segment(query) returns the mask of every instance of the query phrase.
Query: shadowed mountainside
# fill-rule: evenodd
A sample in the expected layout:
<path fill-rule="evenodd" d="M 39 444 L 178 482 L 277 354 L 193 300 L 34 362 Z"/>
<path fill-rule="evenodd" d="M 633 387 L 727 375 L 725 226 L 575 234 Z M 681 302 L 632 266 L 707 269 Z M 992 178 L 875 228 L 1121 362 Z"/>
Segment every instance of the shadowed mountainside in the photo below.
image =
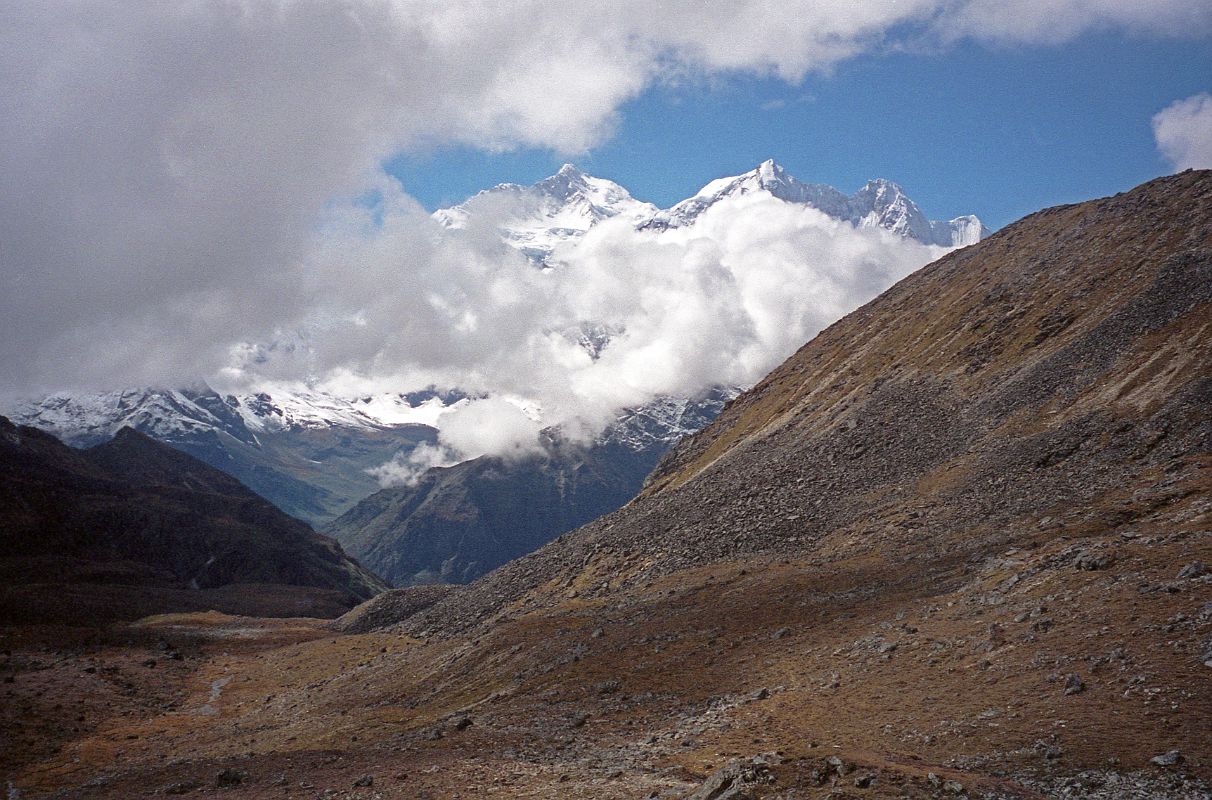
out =
<path fill-rule="evenodd" d="M 109 442 L 87 450 L 73 450 L 43 432 L 0 419 L 0 516 L 4 556 L 0 563 L 5 579 L 4 617 L 49 622 L 41 613 L 73 619 L 87 614 L 89 585 L 96 587 L 94 609 L 100 617 L 130 618 L 154 611 L 194 609 L 208 602 L 248 613 L 301 613 L 310 607 L 338 612 L 382 590 L 382 581 L 346 556 L 335 542 L 281 512 L 233 478 L 131 429 L 123 429 Z M 248 587 L 246 599 L 235 603 L 236 590 L 193 596 L 188 590 L 211 590 L 238 584 L 261 584 L 309 588 L 310 592 Z M 258 604 L 257 594 L 265 595 L 267 602 Z"/>
<path fill-rule="evenodd" d="M 324 529 L 359 559 L 395 585 L 436 582 L 467 583 L 498 566 L 533 551 L 560 534 L 616 509 L 632 498 L 659 457 L 659 451 L 599 446 L 586 450 L 568 447 L 563 452 L 517 460 L 483 457 L 446 468 L 429 469 L 416 486 L 387 488 L 366 498 Z"/>

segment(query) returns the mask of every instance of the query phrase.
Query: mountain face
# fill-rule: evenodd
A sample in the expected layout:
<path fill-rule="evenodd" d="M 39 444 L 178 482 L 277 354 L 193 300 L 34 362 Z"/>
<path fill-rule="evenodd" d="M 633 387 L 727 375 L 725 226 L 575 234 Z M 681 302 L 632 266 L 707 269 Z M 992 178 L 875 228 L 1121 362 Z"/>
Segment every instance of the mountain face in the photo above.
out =
<path fill-rule="evenodd" d="M 517 460 L 484 457 L 450 467 L 429 470 L 415 486 L 388 488 L 371 495 L 323 529 L 363 563 L 395 585 L 441 582 L 467 583 L 510 560 L 529 553 L 557 536 L 618 508 L 633 498 L 662 454 L 678 439 L 694 432 L 714 418 L 734 392 L 719 390 L 697 403 L 666 398 L 625 414 L 592 445 L 580 446 L 560 441 L 557 434 L 548 440 L 544 455 Z"/>
<path fill-rule="evenodd" d="M 515 748 L 523 725 L 535 741 L 574 712 L 590 723 L 641 787 L 642 765 L 681 763 L 703 781 L 699 797 L 717 796 L 720 785 L 753 786 L 786 796 L 857 776 L 890 797 L 959 794 L 994 797 L 1108 797 L 1129 786 L 1138 797 L 1206 797 L 1212 620 L 1212 504 L 1212 171 L 1161 178 L 1122 195 L 1035 213 L 975 246 L 942 257 L 830 327 L 666 456 L 638 499 L 406 617 L 397 630 L 447 639 L 458 658 L 442 662 L 441 693 L 510 687 L 475 709 L 481 752 L 506 733 Z M 391 689 L 439 704 L 436 683 Z M 744 759 L 718 772 L 721 751 Z"/>
<path fill-rule="evenodd" d="M 1161 178 L 1126 194 L 1032 214 L 974 247 L 952 253 L 910 276 L 820 334 L 761 382 L 734 400 L 713 423 L 677 444 L 654 471 L 637 502 L 478 582 L 461 600 L 494 597 L 506 602 L 533 587 L 521 574 L 548 580 L 568 569 L 631 575 L 621 553 L 641 551 L 664 554 L 644 574 L 667 573 L 696 564 L 770 551 L 812 552 L 818 557 L 841 558 L 853 555 L 912 560 L 940 546 L 978 559 L 1018 538 L 1051 540 L 1065 533 L 1108 548 L 1104 537 L 1139 522 L 1164 498 L 1207 478 L 1200 465 L 1212 447 L 1212 359 L 1207 332 L 1212 290 L 1212 171 Z M 599 564 L 581 564 L 600 549 Z"/>
<path fill-rule="evenodd" d="M 261 584 L 309 588 L 326 608 L 334 601 L 347 608 L 385 588 L 378 578 L 347 557 L 335 542 L 288 516 L 226 474 L 127 427 L 111 440 L 86 450 L 73 450 L 41 430 L 15 425 L 0 416 L 0 533 L 7 590 L 5 615 L 13 610 L 14 594 L 54 595 L 48 585 L 67 585 L 73 592 L 83 584 L 99 583 L 158 590 L 165 604 L 159 611 L 193 607 L 199 600 L 175 590 L 206 590 L 238 584 Z M 299 592 L 291 611 L 308 610 L 308 593 Z M 282 609 L 257 604 L 255 598 L 243 605 L 269 614 Z M 145 609 L 147 597 L 133 598 L 132 607 Z"/>

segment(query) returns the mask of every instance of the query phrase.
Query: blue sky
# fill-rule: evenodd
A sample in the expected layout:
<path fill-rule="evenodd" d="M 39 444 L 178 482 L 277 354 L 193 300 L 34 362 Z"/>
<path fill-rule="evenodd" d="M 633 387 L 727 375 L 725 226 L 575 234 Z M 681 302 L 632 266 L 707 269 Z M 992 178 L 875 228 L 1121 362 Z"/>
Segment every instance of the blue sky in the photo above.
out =
<path fill-rule="evenodd" d="M 622 183 L 638 198 L 666 206 L 689 195 L 714 177 L 742 172 L 771 156 L 802 180 L 827 183 L 849 192 L 873 176 L 896 180 L 934 219 L 972 213 L 998 228 L 1038 208 L 1114 193 L 1171 170 L 1157 152 L 1150 123 L 1153 115 L 1174 101 L 1212 88 L 1212 47 L 1208 42 L 1104 34 L 1084 36 L 1061 46 L 993 46 L 967 41 L 941 52 L 864 55 L 838 64 L 830 75 L 811 74 L 797 86 L 772 78 L 732 77 L 676 87 L 654 87 L 622 107 L 614 133 L 589 152 L 568 155 L 533 148 L 498 154 L 464 147 L 438 149 L 397 158 L 387 166 L 409 192 L 431 209 L 454 203 L 497 182 L 535 182 L 570 160 L 586 171 Z"/>

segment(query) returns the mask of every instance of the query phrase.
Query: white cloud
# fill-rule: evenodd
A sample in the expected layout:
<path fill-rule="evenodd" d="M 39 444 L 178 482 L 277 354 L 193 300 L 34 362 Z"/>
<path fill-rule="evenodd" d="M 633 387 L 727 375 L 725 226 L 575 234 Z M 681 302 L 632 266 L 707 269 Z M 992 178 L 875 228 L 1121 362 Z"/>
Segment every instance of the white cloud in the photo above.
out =
<path fill-rule="evenodd" d="M 533 146 L 578 153 L 609 137 L 619 106 L 654 83 L 746 70 L 794 80 L 870 49 L 923 38 L 1052 41 L 1098 26 L 1185 36 L 1210 30 L 1207 0 L 1156 0 L 1145 12 L 1125 0 L 1014 0 L 1015 14 L 1000 13 L 988 0 L 692 0 L 579 3 L 533 0 L 505 3 L 415 0 L 166 0 L 157 3 L 9 0 L 0 17 L 0 395 L 75 388 L 187 382 L 225 366 L 235 345 L 303 329 L 326 344 L 292 360 L 278 352 L 267 362 L 289 376 L 415 377 L 450 372 L 485 385 L 502 378 L 502 369 L 482 356 L 520 345 L 502 363 L 528 359 L 575 366 L 579 357 L 559 336 L 533 336 L 534 320 L 581 321 L 535 304 L 554 291 L 557 310 L 592 304 L 566 285 L 539 285 L 485 240 L 443 240 L 416 205 L 380 174 L 382 160 L 403 150 L 448 142 L 486 148 Z M 609 359 L 626 363 L 627 382 L 607 388 L 616 396 L 706 367 L 684 356 L 693 343 L 716 344 L 694 321 L 753 327 L 749 342 L 771 340 L 769 321 L 750 312 L 780 285 L 774 271 L 762 270 L 770 286 L 745 278 L 724 260 L 737 246 L 661 240 L 678 266 L 640 291 L 595 276 L 617 306 L 633 300 L 670 321 L 631 325 L 631 343 Z M 339 201 L 379 189 L 388 198 L 382 231 Z M 644 249 L 625 233 L 587 244 L 586 258 L 613 263 L 610 253 Z M 578 370 L 574 397 L 608 381 L 600 367 Z M 638 341 L 644 327 L 691 331 L 682 342 Z M 729 363 L 736 373 L 768 360 L 753 344 Z M 685 309 L 669 300 L 686 286 L 707 300 Z M 557 385 L 564 373 L 553 367 L 545 377 Z M 729 306 L 711 293 L 739 300 Z"/>
<path fill-rule="evenodd" d="M 391 460 L 365 471 L 375 478 L 383 488 L 398 486 L 414 487 L 429 469 L 441 467 L 449 467 L 463 460 L 442 446 L 422 443 L 408 452 L 400 451 Z"/>
<path fill-rule="evenodd" d="M 967 37 L 999 43 L 1060 44 L 1088 31 L 1118 30 L 1155 35 L 1198 36 L 1212 31 L 1212 7 L 1204 0 L 1162 0 L 1158 2 L 1141 2 L 1137 0 L 968 0 L 944 5 L 932 28 L 935 33 L 948 41 Z"/>
<path fill-rule="evenodd" d="M 388 464 L 380 480 L 410 483 L 427 467 L 487 454 L 520 456 L 534 451 L 541 426 L 560 425 L 574 438 L 598 432 L 622 408 L 642 404 L 657 395 L 694 395 L 720 383 L 746 385 L 754 382 L 828 324 L 943 252 L 876 228 L 859 228 L 757 191 L 715 204 L 692 227 L 640 232 L 623 220 L 606 221 L 555 252 L 559 267 L 542 272 L 493 236 L 442 229 L 408 202 L 387 200 L 384 209 L 349 208 L 343 225 L 330 228 L 307 266 L 314 312 L 329 320 L 357 319 L 357 324 L 311 324 L 303 347 L 263 349 L 232 375 L 251 385 L 305 369 L 331 392 L 357 394 L 438 384 L 515 399 L 476 400 L 439 419 L 440 449 Z M 567 334 L 590 323 L 618 332 L 595 360 Z"/>
<path fill-rule="evenodd" d="M 451 466 L 484 455 L 491 455 L 507 459 L 518 459 L 541 453 L 540 433 L 542 426 L 537 416 L 526 412 L 524 402 L 497 397 L 490 397 L 459 403 L 438 418 L 439 438 L 436 445 L 424 443 L 406 453 L 398 453 L 389 461 L 367 471 L 384 486 L 414 486 L 430 468 Z"/>
<path fill-rule="evenodd" d="M 1199 169 L 1212 169 L 1212 95 L 1202 93 L 1173 103 L 1155 115 L 1152 120 L 1153 132 L 1159 151 L 1173 166 L 1176 171 L 1192 168 Z"/>

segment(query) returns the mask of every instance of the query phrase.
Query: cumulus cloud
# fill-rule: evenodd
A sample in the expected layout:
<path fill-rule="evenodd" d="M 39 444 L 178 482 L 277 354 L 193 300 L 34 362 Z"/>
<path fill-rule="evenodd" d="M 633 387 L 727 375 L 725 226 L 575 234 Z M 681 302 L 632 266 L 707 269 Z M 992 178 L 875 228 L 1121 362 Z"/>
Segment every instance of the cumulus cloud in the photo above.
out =
<path fill-rule="evenodd" d="M 496 150 L 524 146 L 579 153 L 609 137 L 619 106 L 653 84 L 741 70 L 793 80 L 868 50 L 922 37 L 1051 40 L 1098 26 L 1183 35 L 1209 30 L 1206 0 L 1158 0 L 1144 13 L 1125 0 L 1014 0 L 1021 14 L 995 14 L 984 0 L 777 0 L 574 3 L 538 0 L 503 3 L 414 0 L 167 0 L 155 3 L 11 0 L 0 16 L 0 394 L 188 382 L 226 368 L 235 381 L 253 364 L 273 377 L 370 383 L 456 376 L 475 387 L 512 390 L 532 378 L 553 413 L 586 397 L 630 398 L 645 388 L 688 381 L 720 366 L 729 381 L 771 361 L 769 342 L 810 332 L 819 305 L 837 310 L 865 293 L 854 286 L 832 286 L 821 299 L 798 298 L 800 316 L 761 313 L 798 272 L 769 264 L 750 275 L 736 262 L 739 244 L 702 239 L 639 241 L 630 232 L 602 231 L 562 274 L 588 273 L 602 296 L 588 296 L 567 278 L 541 279 L 485 238 L 445 236 L 381 169 L 384 159 L 402 151 L 449 142 Z M 627 332 L 614 352 L 591 364 L 563 333 L 594 315 L 626 316 Z M 884 245 L 787 225 L 789 236 L 827 239 L 845 264 L 860 265 Z M 639 288 L 623 257 L 673 265 Z M 707 320 L 741 336 L 742 346 L 694 329 Z M 723 346 L 714 365 L 687 356 L 691 348 Z M 648 322 L 621 311 L 630 302 L 661 319 Z M 371 210 L 342 198 L 381 197 Z M 549 365 L 541 374 L 517 367 L 528 360 Z M 684 291 L 700 301 L 686 306 L 670 301 Z M 1031 16 L 1064 24 L 1024 23 Z"/>
<path fill-rule="evenodd" d="M 1173 166 L 1176 172 L 1190 168 L 1205 169 L 1212 168 L 1212 95 L 1202 93 L 1175 102 L 1156 114 L 1152 120 L 1153 132 L 1159 151 Z"/>
<path fill-rule="evenodd" d="M 229 371 L 228 379 L 251 386 L 307 369 L 322 387 L 339 394 L 396 390 L 434 384 L 513 399 L 477 399 L 439 418 L 440 447 L 388 464 L 381 480 L 410 483 L 424 468 L 486 454 L 519 456 L 534 452 L 541 427 L 558 424 L 571 439 L 597 434 L 622 408 L 640 405 L 659 395 L 696 395 L 720 384 L 747 385 L 757 380 L 819 330 L 943 252 L 876 228 L 856 228 L 811 208 L 782 202 L 763 191 L 717 202 L 690 227 L 641 232 L 625 220 L 607 220 L 554 252 L 555 269 L 540 270 L 493 235 L 441 228 L 404 197 L 375 208 L 349 207 L 342 225 L 328 228 L 308 265 L 310 310 L 331 322 L 307 326 L 307 338 L 294 347 L 264 348 Z M 587 329 L 612 331 L 608 344 L 593 355 L 581 345 L 576 334 Z"/>
<path fill-rule="evenodd" d="M 434 468 L 449 467 L 463 460 L 442 446 L 422 443 L 410 451 L 400 451 L 391 460 L 365 471 L 378 481 L 381 487 L 405 486 L 410 487 L 417 485 L 427 471 Z"/>

